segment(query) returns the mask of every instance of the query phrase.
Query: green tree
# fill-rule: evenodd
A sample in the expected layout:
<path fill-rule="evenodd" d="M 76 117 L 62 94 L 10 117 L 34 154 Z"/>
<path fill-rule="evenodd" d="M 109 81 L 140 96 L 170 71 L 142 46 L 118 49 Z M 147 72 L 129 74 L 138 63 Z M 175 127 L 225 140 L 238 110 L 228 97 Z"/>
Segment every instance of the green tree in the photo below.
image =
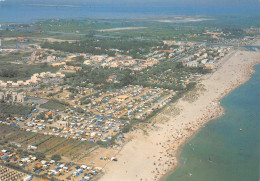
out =
<path fill-rule="evenodd" d="M 36 158 L 41 159 L 45 159 L 46 157 L 44 153 L 37 152 L 36 155 L 35 153 Z"/>
<path fill-rule="evenodd" d="M 49 65 L 45 62 L 46 63 L 42 63 L 40 66 L 40 68 L 47 68 L 48 66 Z"/>
<path fill-rule="evenodd" d="M 56 155 L 52 155 L 51 159 L 55 161 L 56 161 L 56 162 L 61 160 L 61 156 L 58 154 L 54 154 Z"/>

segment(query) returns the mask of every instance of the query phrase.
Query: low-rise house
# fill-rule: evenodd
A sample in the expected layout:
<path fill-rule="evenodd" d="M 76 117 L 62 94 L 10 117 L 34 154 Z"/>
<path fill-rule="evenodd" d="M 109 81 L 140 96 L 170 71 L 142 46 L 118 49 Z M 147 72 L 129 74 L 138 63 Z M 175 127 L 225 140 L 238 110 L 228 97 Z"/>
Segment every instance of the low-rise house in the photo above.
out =
<path fill-rule="evenodd" d="M 91 61 L 89 60 L 85 60 L 83 64 L 87 65 L 91 65 Z"/>
<path fill-rule="evenodd" d="M 4 102 L 8 102 L 7 101 L 15 103 L 22 103 L 27 99 L 27 95 L 26 92 L 18 92 L 20 93 L 9 91 L 5 91 L 7 92 L 0 92 L 0 100 Z"/>
<path fill-rule="evenodd" d="M 215 63 L 212 61 L 210 61 L 206 63 L 204 68 L 209 69 L 214 69 L 215 67 Z"/>
<path fill-rule="evenodd" d="M 71 56 L 67 57 L 67 58 L 66 62 L 75 61 L 76 61 L 77 56 L 75 55 Z"/>
<path fill-rule="evenodd" d="M 7 87 L 7 83 L 3 82 L 1 84 L 0 82 L 0 86 L 3 87 Z"/>
<path fill-rule="evenodd" d="M 209 60 L 208 59 L 205 59 L 201 60 L 202 65 L 203 64 L 207 64 L 205 63 Z"/>
<path fill-rule="evenodd" d="M 23 37 L 19 37 L 18 36 L 17 41 L 22 42 L 28 42 L 29 40 L 27 38 Z"/>
<path fill-rule="evenodd" d="M 55 56 L 51 56 L 51 55 L 47 57 L 47 62 L 52 62 L 56 61 L 57 57 Z"/>
<path fill-rule="evenodd" d="M 129 95 L 121 95 L 117 97 L 116 100 L 120 102 L 125 100 L 129 98 Z"/>
<path fill-rule="evenodd" d="M 65 64 L 64 68 L 60 69 L 59 72 L 63 73 L 61 72 L 66 73 L 76 73 L 76 72 L 81 70 L 82 68 L 83 67 L 75 66 L 66 66 Z"/>
<path fill-rule="evenodd" d="M 37 150 L 37 146 L 29 145 L 27 146 L 27 150 L 34 151 L 36 151 Z"/>
<path fill-rule="evenodd" d="M 51 64 L 52 67 L 63 66 L 67 64 L 65 62 L 61 62 L 59 63 L 55 63 Z"/>
<path fill-rule="evenodd" d="M 188 67 L 198 67 L 199 66 L 199 62 L 195 61 L 189 61 L 191 62 L 187 62 L 186 65 Z"/>

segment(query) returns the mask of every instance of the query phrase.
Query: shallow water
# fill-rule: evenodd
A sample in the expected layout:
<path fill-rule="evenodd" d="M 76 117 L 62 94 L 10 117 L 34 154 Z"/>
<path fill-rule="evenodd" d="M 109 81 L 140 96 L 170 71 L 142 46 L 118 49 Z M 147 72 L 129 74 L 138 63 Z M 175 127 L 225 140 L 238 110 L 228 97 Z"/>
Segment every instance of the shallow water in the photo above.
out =
<path fill-rule="evenodd" d="M 221 105 L 224 107 L 226 111 L 224 116 L 208 123 L 205 128 L 202 128 L 195 137 L 190 140 L 184 147 L 180 159 L 180 164 L 173 174 L 167 177 L 166 181 L 258 181 L 259 179 L 260 136 L 260 68 L 260 64 L 255 67 L 256 72 L 249 81 L 239 87 L 221 101 Z"/>

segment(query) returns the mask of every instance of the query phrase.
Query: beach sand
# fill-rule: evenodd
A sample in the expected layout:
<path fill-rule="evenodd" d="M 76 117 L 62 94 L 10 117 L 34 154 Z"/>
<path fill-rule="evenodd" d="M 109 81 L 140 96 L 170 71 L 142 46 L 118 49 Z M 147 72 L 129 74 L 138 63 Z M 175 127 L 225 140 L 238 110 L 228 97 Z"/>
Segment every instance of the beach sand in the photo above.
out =
<path fill-rule="evenodd" d="M 260 39 L 256 39 L 252 44 L 251 46 L 260 46 Z"/>
<path fill-rule="evenodd" d="M 147 123 L 148 134 L 144 134 L 144 131 L 140 129 L 130 133 L 133 138 L 122 147 L 116 156 L 119 160 L 116 162 L 111 162 L 107 163 L 103 170 L 105 172 L 99 180 L 104 181 L 126 181 L 145 180 L 149 181 L 161 179 L 165 174 L 170 172 L 176 167 L 178 162 L 177 158 L 182 145 L 193 135 L 207 122 L 222 115 L 224 111 L 219 104 L 219 100 L 229 93 L 231 91 L 248 80 L 254 71 L 252 67 L 260 62 L 260 53 L 258 52 L 243 51 L 239 50 L 232 50 L 232 52 L 224 58 L 221 61 L 217 70 L 210 74 L 204 76 L 199 83 L 203 89 L 197 89 L 196 94 L 197 96 L 195 100 L 190 101 L 185 98 L 180 99 L 177 103 L 171 105 L 156 116 L 151 121 L 151 123 Z M 180 114 L 176 114 L 176 109 L 180 110 Z"/>

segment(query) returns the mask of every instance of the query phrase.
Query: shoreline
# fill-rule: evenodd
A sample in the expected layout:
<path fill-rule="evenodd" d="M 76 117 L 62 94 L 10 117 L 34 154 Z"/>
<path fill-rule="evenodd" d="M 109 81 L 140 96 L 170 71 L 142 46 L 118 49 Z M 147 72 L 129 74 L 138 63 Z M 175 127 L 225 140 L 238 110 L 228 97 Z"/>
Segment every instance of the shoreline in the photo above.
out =
<path fill-rule="evenodd" d="M 240 86 L 246 83 L 251 77 L 255 72 L 254 67 L 259 64 L 260 64 L 260 62 L 256 63 L 250 64 L 248 70 L 249 70 L 249 74 L 248 77 L 245 78 L 244 81 L 243 81 L 239 83 L 228 92 L 217 100 L 218 104 L 219 102 L 220 108 L 223 110 L 218 114 L 220 115 L 217 115 L 211 119 L 207 120 L 206 119 L 204 124 L 206 124 L 219 118 L 225 115 L 225 109 L 220 105 L 220 101 L 230 94 L 230 93 L 236 89 Z M 194 131 L 190 137 L 188 137 L 181 143 L 177 149 L 176 157 L 177 163 L 173 168 L 159 179 L 159 181 L 166 181 L 167 177 L 172 174 L 173 174 L 176 169 L 178 168 L 179 164 L 180 157 L 184 146 L 192 139 L 193 139 L 200 130 L 205 127 L 204 125 L 200 127 L 195 131 Z"/>
<path fill-rule="evenodd" d="M 200 127 L 195 131 L 194 132 L 191 136 L 186 138 L 180 145 L 177 149 L 176 157 L 178 165 L 177 163 L 173 168 L 159 179 L 159 181 L 166 181 L 167 177 L 172 174 L 173 174 L 176 169 L 178 168 L 181 154 L 183 150 L 183 147 L 192 139 L 196 136 L 199 131 L 205 127 L 204 125 Z M 251 72 L 248 78 L 249 79 L 247 79 L 236 86 L 216 102 L 220 103 L 220 101 L 229 95 L 229 94 L 240 86 L 246 83 L 251 77 L 255 72 L 256 71 Z M 225 110 L 219 103 L 221 110 L 222 108 L 222 112 L 220 112 L 217 116 L 212 118 L 212 119 L 207 120 L 206 119 L 204 124 L 206 124 L 219 118 L 225 115 Z M 260 65 L 260 62 L 257 63 L 252 65 L 252 70 L 254 70 L 255 65 L 256 67 L 259 63 Z"/>
<path fill-rule="evenodd" d="M 159 181 L 165 181 L 169 175 L 173 174 L 176 169 L 178 168 L 181 154 L 183 150 L 183 148 L 189 141 L 195 137 L 200 130 L 204 128 L 204 126 L 202 126 L 197 130 L 193 132 L 191 136 L 186 138 L 179 146 L 177 149 L 176 154 L 176 161 L 177 159 L 175 166 L 171 169 L 173 170 L 169 170 L 169 172 L 168 172 L 159 179 Z M 206 122 L 204 123 L 207 124 L 209 122 L 213 121 L 223 116 L 224 116 L 225 112 L 225 110 L 224 108 L 222 113 L 223 114 L 221 114 Z"/>
<path fill-rule="evenodd" d="M 202 91 L 198 91 L 199 97 L 194 102 L 187 102 L 182 98 L 175 103 L 170 105 L 166 110 L 177 106 L 178 108 L 182 109 L 180 114 L 176 115 L 164 111 L 154 118 L 155 122 L 155 126 L 149 127 L 149 135 L 145 135 L 139 130 L 132 132 L 133 139 L 127 143 L 117 155 L 118 159 L 118 163 L 108 163 L 104 169 L 105 171 L 100 180 L 148 180 L 160 180 L 164 179 L 176 169 L 178 165 L 178 161 L 183 145 L 193 137 L 204 125 L 206 123 L 223 115 L 224 110 L 220 105 L 220 100 L 226 96 L 237 87 L 243 84 L 250 79 L 251 75 L 254 73 L 253 68 L 255 65 L 260 63 L 260 53 L 247 51 L 234 50 L 234 53 L 225 60 L 225 56 L 216 71 L 209 75 L 206 75 L 206 79 L 201 80 L 200 84 L 204 85 L 206 90 Z M 157 123 L 156 119 L 157 119 L 165 123 Z"/>

